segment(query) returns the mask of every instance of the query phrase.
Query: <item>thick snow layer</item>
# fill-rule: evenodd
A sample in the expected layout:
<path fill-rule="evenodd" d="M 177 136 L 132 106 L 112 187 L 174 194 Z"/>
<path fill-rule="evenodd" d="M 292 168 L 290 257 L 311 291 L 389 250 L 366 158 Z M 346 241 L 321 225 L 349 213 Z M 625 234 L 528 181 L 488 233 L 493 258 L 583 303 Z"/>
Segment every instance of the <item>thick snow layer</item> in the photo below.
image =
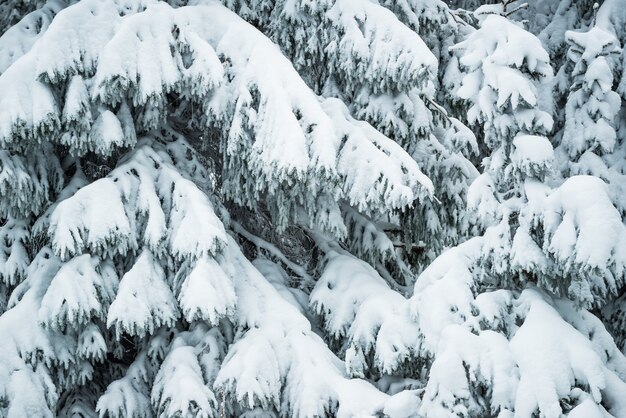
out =
<path fill-rule="evenodd" d="M 603 364 L 603 360 L 593 348 L 586 336 L 564 321 L 557 311 L 539 293 L 532 291 L 524 291 L 519 300 L 527 311 L 524 322 L 511 341 L 511 346 L 520 370 L 520 380 L 515 406 L 516 414 L 523 416 L 531 416 L 537 409 L 548 418 L 557 418 L 562 416 L 562 406 L 559 399 L 574 395 L 577 391 L 577 384 L 586 387 L 593 403 L 586 403 L 583 409 L 591 410 L 595 414 L 600 414 L 605 409 L 598 404 L 602 401 L 605 389 L 612 397 L 614 393 L 626 393 L 626 384 L 612 382 L 612 372 Z M 619 416 L 624 412 L 619 402 L 609 411 L 615 416 Z"/>
<path fill-rule="evenodd" d="M 111 416 L 118 417 L 141 418 L 149 418 L 151 414 L 150 401 L 150 395 L 145 386 L 143 377 L 147 360 L 141 353 L 138 357 L 128 369 L 124 377 L 115 381 L 108 386 L 106 392 L 99 398 L 96 409 L 101 414 L 107 413 Z M 189 358 L 185 361 L 189 362 Z"/>
<path fill-rule="evenodd" d="M 445 2 L 438 0 L 384 0 L 381 3 L 392 10 L 406 24 L 417 32 L 422 36 L 438 31 L 445 32 L 453 32 L 458 30 L 458 23 L 455 19 L 449 7 Z"/>
<path fill-rule="evenodd" d="M 347 378 L 341 361 L 328 349 L 323 341 L 310 329 L 310 325 L 294 305 L 285 300 L 240 253 L 235 242 L 230 239 L 222 260 L 223 266 L 233 279 L 238 299 L 237 323 L 249 329 L 231 347 L 217 376 L 216 387 L 223 387 L 241 403 L 250 407 L 254 405 L 274 405 L 278 408 L 288 408 L 291 416 L 304 417 L 323 415 L 328 412 L 338 417 L 350 417 L 370 413 L 386 400 L 387 396 L 365 381 Z M 285 382 L 286 391 L 281 395 L 281 382 Z"/>
<path fill-rule="evenodd" d="M 41 302 L 41 307 L 39 311 L 39 319 L 45 326 L 58 330 L 63 330 L 67 328 L 77 328 L 92 321 L 92 318 L 104 319 L 103 314 L 115 293 L 117 289 L 117 275 L 111 265 L 100 265 L 99 260 L 87 254 L 83 254 L 71 260 L 62 267 L 52 280 Z"/>
<path fill-rule="evenodd" d="M 364 371 L 373 366 L 385 373 L 393 373 L 400 365 L 419 345 L 418 333 L 415 325 L 408 321 L 408 306 L 405 299 L 398 293 L 390 289 L 388 285 L 373 268 L 355 257 L 345 254 L 328 254 L 324 271 L 311 294 L 310 302 L 315 311 L 324 318 L 325 327 L 334 338 L 345 338 L 348 342 L 349 348 L 346 354 L 346 368 L 351 375 L 362 377 Z M 365 361 L 365 357 L 374 352 L 374 364 L 368 365 Z"/>
<path fill-rule="evenodd" d="M 274 44 L 253 27 L 217 3 L 175 9 L 163 3 L 146 0 L 127 7 L 123 1 L 101 2 L 88 0 L 62 10 L 31 49 L 0 76 L 0 87 L 5 92 L 0 100 L 0 142 L 20 146 L 37 141 L 40 134 L 62 128 L 65 133 L 55 140 L 70 147 L 71 153 L 81 155 L 91 151 L 106 156 L 115 151 L 135 144 L 134 130 L 152 130 L 163 120 L 166 95 L 176 94 L 187 100 L 199 102 L 207 123 L 225 134 L 223 192 L 240 204 L 254 206 L 263 193 L 268 193 L 276 202 L 273 215 L 281 228 L 294 216 L 296 202 L 304 206 L 312 220 L 339 236 L 345 234 L 345 226 L 339 219 L 338 207 L 328 202 L 346 199 L 361 210 L 384 213 L 407 206 L 432 194 L 432 182 L 421 172 L 417 163 L 392 141 L 365 123 L 354 120 L 343 103 L 330 99 L 322 100 L 314 94 Z M 370 60 L 395 74 L 394 82 L 412 84 L 423 72 L 436 71 L 434 59 L 418 36 L 399 22 L 385 22 L 396 17 L 388 11 L 381 12 L 377 19 L 366 19 L 366 26 L 373 24 L 372 35 L 387 45 L 391 33 L 398 31 L 413 40 L 397 51 L 387 47 L 376 47 Z M 359 29 L 354 16 L 366 16 L 366 9 L 385 9 L 368 1 L 345 0 L 336 4 L 329 13 L 346 28 Z M 67 90 L 61 104 L 54 96 L 52 86 Z M 131 121 L 128 104 L 134 108 L 136 127 Z"/>
<path fill-rule="evenodd" d="M 570 258 L 575 254 L 575 262 L 588 264 L 593 268 L 599 268 L 606 265 L 613 265 L 616 273 L 622 273 L 626 262 L 626 228 L 622 225 L 618 212 L 614 209 L 607 195 L 606 184 L 596 178 L 589 176 L 576 176 L 569 179 L 548 198 L 546 212 L 562 215 L 553 215 L 546 219 L 546 233 L 553 238 L 549 244 L 552 251 L 562 259 Z"/>
<path fill-rule="evenodd" d="M 613 205 L 608 194 L 607 185 L 600 179 L 589 176 L 574 176 L 565 181 L 561 186 L 544 199 L 539 202 L 533 211 L 534 222 L 542 225 L 543 237 L 543 251 L 555 259 L 556 271 L 573 277 L 569 287 L 562 292 L 588 305 L 601 301 L 617 291 L 624 284 L 626 268 L 626 229 L 617 210 Z"/>
<path fill-rule="evenodd" d="M 593 26 L 588 32 L 581 32 L 569 31 L 565 33 L 565 41 L 584 49 L 582 51 L 578 48 L 571 49 L 569 53 L 571 58 L 580 58 L 584 60 L 588 63 L 592 63 L 596 59 L 608 48 L 610 52 L 617 51 L 619 46 L 615 44 L 615 36 L 609 32 L 597 26 Z"/>
<path fill-rule="evenodd" d="M 421 333 L 425 336 L 425 348 L 431 352 L 436 352 L 443 332 L 447 325 L 459 324 L 472 321 L 474 317 L 472 310 L 472 295 L 473 278 L 469 267 L 477 258 L 481 249 L 482 241 L 478 238 L 474 238 L 457 247 L 450 249 L 435 260 L 418 278 L 412 298 L 410 299 L 411 315 L 419 324 Z"/>
<path fill-rule="evenodd" d="M 434 56 L 417 34 L 399 22 L 392 12 L 372 1 L 341 0 L 334 3 L 327 13 L 327 17 L 344 35 L 337 41 L 331 42 L 325 53 L 336 54 L 336 65 L 346 78 L 359 81 L 363 79 L 374 88 L 371 93 L 392 89 L 403 90 L 408 86 L 419 84 L 423 79 L 426 72 L 437 74 L 437 62 Z"/>
<path fill-rule="evenodd" d="M 585 307 L 602 306 L 619 292 L 625 281 L 626 264 L 626 228 L 622 221 L 620 213 L 613 204 L 607 184 L 598 178 L 590 176 L 573 176 L 554 189 L 536 179 L 526 179 L 523 184 L 523 197 L 506 200 L 500 203 L 494 193 L 490 175 L 484 173 L 470 188 L 468 195 L 469 205 L 476 212 L 478 220 L 486 227 L 481 266 L 496 284 L 508 286 L 510 280 L 534 281 L 541 287 Z M 511 223 L 511 214 L 516 216 L 515 224 Z M 549 157 L 549 143 L 545 148 Z M 540 152 L 537 158 L 544 158 Z"/>
<path fill-rule="evenodd" d="M 549 55 L 544 49 L 539 39 L 502 16 L 489 13 L 482 22 L 479 29 L 472 33 L 468 38 L 454 46 L 453 50 L 460 51 L 459 63 L 467 69 L 456 95 L 472 103 L 466 116 L 471 124 L 484 123 L 487 144 L 492 148 L 496 148 L 511 134 L 522 132 L 537 134 L 546 134 L 552 129 L 553 121 L 548 111 L 548 104 L 540 102 L 542 96 L 538 90 L 541 83 L 547 83 L 552 77 Z M 527 73 L 532 73 L 534 77 L 529 77 Z"/>
<path fill-rule="evenodd" d="M 552 171 L 554 160 L 554 153 L 552 145 L 546 137 L 529 135 L 518 135 L 513 140 L 513 145 L 514 149 L 511 153 L 511 157 L 512 169 L 522 174 L 523 178 L 530 178 L 543 179 L 547 173 Z"/>
<path fill-rule="evenodd" d="M 21 295 L 19 303 L 10 302 L 14 307 L 3 314 L 0 318 L 0 333 L 3 337 L 0 342 L 0 396 L 10 400 L 7 411 L 8 416 L 17 417 L 38 416 L 48 418 L 54 417 L 55 405 L 59 397 L 46 365 L 34 368 L 29 364 L 36 356 L 49 365 L 71 360 L 75 347 L 70 338 L 49 333 L 39 325 L 37 312 L 46 289 L 52 277 L 58 272 L 61 265 L 49 250 L 45 248 L 29 267 L 27 280 L 21 284 L 22 288 Z"/>
<path fill-rule="evenodd" d="M 214 213 L 209 199 L 191 182 L 179 174 L 168 156 L 154 151 L 149 145 L 150 141 L 146 140 L 143 146 L 139 146 L 126 161 L 104 178 L 92 183 L 76 192 L 73 196 L 61 202 L 53 211 L 48 229 L 53 239 L 53 249 L 62 257 L 67 257 L 88 249 L 93 253 L 107 254 L 113 248 L 120 254 L 136 250 L 141 243 L 157 253 L 166 250 L 176 258 L 199 258 L 216 252 L 225 238 L 224 227 Z"/>
<path fill-rule="evenodd" d="M 182 282 L 178 304 L 173 286 L 158 258 L 150 249 L 151 241 L 141 242 L 142 251 L 117 285 L 107 266 L 94 267 L 98 256 L 83 254 L 62 262 L 48 249 L 31 268 L 21 300 L 0 321 L 0 331 L 7 327 L 6 335 L 16 335 L 0 344 L 0 351 L 7 352 L 8 368 L 0 367 L 0 371 L 12 385 L 26 385 L 18 380 L 22 375 L 32 379 L 49 379 L 50 370 L 40 369 L 40 378 L 24 365 L 19 346 L 41 350 L 50 365 L 65 362 L 71 366 L 71 351 L 76 349 L 84 359 L 102 359 L 105 352 L 98 348 L 101 337 L 97 328 L 90 324 L 79 337 L 73 334 L 63 335 L 54 331 L 70 317 L 77 327 L 106 311 L 108 327 L 120 335 L 151 336 L 152 351 L 165 358 L 157 371 L 151 393 L 147 391 L 141 369 L 149 366 L 141 354 L 122 378 L 112 383 L 98 403 L 98 411 L 116 416 L 145 417 L 148 404 L 167 416 L 177 412 L 199 416 L 214 416 L 215 394 L 224 389 L 230 402 L 237 401 L 244 410 L 257 406 L 275 407 L 291 416 L 311 417 L 329 413 L 339 417 L 367 416 L 386 407 L 388 396 L 364 380 L 350 379 L 343 364 L 311 329 L 310 324 L 295 305 L 283 298 L 274 286 L 245 258 L 232 238 L 224 237 L 218 255 L 212 254 L 210 261 L 187 253 L 187 261 L 193 260 L 196 266 Z M 160 325 L 171 326 L 179 316 L 179 309 L 185 314 L 206 315 L 210 321 L 227 314 L 238 330 L 221 366 L 207 375 L 195 343 L 175 340 L 170 348 L 158 339 Z M 151 184 L 145 172 L 148 167 L 139 164 L 147 154 L 155 158 L 159 153 L 148 149 L 145 139 L 136 153 L 110 175 L 126 194 L 132 182 L 124 181 L 124 176 L 146 175 L 146 186 Z M 212 285 L 232 301 L 215 299 L 214 311 L 205 311 L 210 305 L 197 305 L 199 295 L 189 294 L 206 285 Z M 166 181 L 171 167 L 162 155 L 160 174 L 164 190 L 172 190 L 171 183 Z M 23 334 L 7 330 L 24 323 L 33 322 L 32 332 Z M 65 201 L 79 200 L 85 209 L 99 201 L 81 199 L 82 194 L 77 193 Z M 57 399 L 41 403 L 39 416 L 53 416 L 47 410 Z M 94 291 L 88 286 L 75 287 L 78 282 L 92 283 L 95 288 L 102 286 L 105 276 L 107 289 Z M 67 212 L 60 210 L 53 218 L 57 224 L 65 220 Z M 21 408 L 21 400 L 11 392 L 13 408 Z M 36 323 L 38 309 L 40 318 L 51 324 L 47 329 Z M 111 305 L 97 297 L 110 291 Z M 81 370 L 76 364 L 78 380 L 92 369 Z M 115 218 L 117 213 L 111 211 L 101 214 L 103 218 Z M 138 199 L 124 200 L 127 211 L 131 210 L 130 202 Z M 204 235 L 204 241 L 213 243 L 213 235 Z M 4 384 L 2 393 L 15 390 Z M 396 408 L 407 402 L 395 399 Z M 223 305 L 236 302 L 237 309 Z M 199 335 L 210 335 L 205 328 Z M 33 340 L 17 341 L 19 337 Z M 36 404 L 24 404 L 34 409 Z"/>
<path fill-rule="evenodd" d="M 571 301 L 553 298 L 535 287 L 522 292 L 502 290 L 475 292 L 482 284 L 476 265 L 486 239 L 476 238 L 443 254 L 432 263 L 417 280 L 413 297 L 407 300 L 392 291 L 374 270 L 348 255 L 331 255 L 321 278 L 312 294 L 313 307 L 325 318 L 326 329 L 346 344 L 346 366 L 349 372 L 358 375 L 377 367 L 383 370 L 386 365 L 408 359 L 429 358 L 430 363 L 422 400 L 411 405 L 419 408 L 420 417 L 441 417 L 450 415 L 497 414 L 508 416 L 532 417 L 536 414 L 558 417 L 565 413 L 562 401 L 567 398 L 578 413 L 605 414 L 600 416 L 621 416 L 624 407 L 618 396 L 626 386 L 618 377 L 626 373 L 626 359 L 619 351 L 600 322 L 586 311 L 579 311 Z M 476 399 L 482 387 L 489 387 L 488 410 Z M 400 332 L 390 334 L 383 331 L 392 327 Z M 391 344 L 394 349 L 386 353 L 386 344 Z M 372 359 L 373 365 L 367 365 L 366 358 Z M 392 397 L 387 405 L 394 405 Z"/>
<path fill-rule="evenodd" d="M 279 44 L 300 72 L 308 76 L 314 84 L 325 83 L 328 76 L 345 85 L 347 94 L 358 94 L 363 87 L 375 95 L 409 90 L 422 84 L 437 73 L 437 62 L 434 55 L 418 34 L 403 23 L 392 11 L 395 5 L 369 0 L 350 0 L 303 2 L 280 0 L 261 4 L 256 0 L 224 0 L 226 5 L 248 20 L 256 22 L 258 26 L 266 29 L 272 39 Z M 411 5 L 404 5 L 403 12 L 413 13 L 406 9 L 413 7 L 417 9 L 421 6 L 411 0 Z M 197 0 L 194 4 L 207 4 L 208 0 Z"/>
<path fill-rule="evenodd" d="M 181 345 L 172 349 L 163 362 L 155 379 L 151 397 L 154 405 L 160 416 L 167 417 L 179 416 L 184 417 L 212 418 L 218 416 L 215 412 L 217 403 L 214 395 L 210 389 L 205 385 L 201 368 L 197 360 L 193 347 Z"/>
<path fill-rule="evenodd" d="M 231 281 L 216 261 L 208 256 L 198 260 L 192 271 L 183 282 L 178 299 L 184 317 L 189 322 L 200 319 L 216 325 L 221 317 L 232 317 L 236 304 L 236 295 Z"/>
<path fill-rule="evenodd" d="M 136 246 L 131 235 L 130 222 L 125 212 L 121 194 L 112 179 L 106 178 L 93 183 L 90 187 L 79 190 L 75 195 L 59 204 L 52 215 L 50 230 L 53 240 L 53 245 L 58 254 L 64 257 L 82 253 L 85 248 L 89 248 L 93 252 L 102 251 L 111 244 L 116 244 L 118 251 L 125 252 Z"/>
<path fill-rule="evenodd" d="M 131 269 L 122 277 L 115 298 L 108 311 L 107 320 L 107 326 L 114 329 L 118 338 L 123 333 L 141 337 L 152 334 L 157 329 L 162 326 L 172 326 L 179 316 L 178 307 L 174 296 L 166 281 L 165 272 L 153 257 L 149 250 L 145 250 L 139 256 Z"/>
<path fill-rule="evenodd" d="M 0 75 L 19 58 L 29 51 L 33 45 L 47 29 L 55 16 L 73 1 L 63 0 L 48 0 L 42 7 L 30 13 L 21 19 L 19 23 L 8 29 L 0 38 Z"/>
<path fill-rule="evenodd" d="M 7 219 L 4 225 L 0 226 L 0 283 L 11 286 L 16 285 L 24 276 L 30 261 L 28 252 L 25 246 L 30 235 L 26 222 L 22 220 L 11 219 Z"/>
<path fill-rule="evenodd" d="M 617 62 L 620 51 L 620 41 L 609 31 L 596 26 L 585 32 L 566 32 L 566 39 L 569 45 L 568 57 L 574 67 L 572 71 L 573 85 L 567 101 L 565 127 L 561 141 L 561 146 L 568 156 L 563 170 L 571 175 L 580 174 L 590 174 L 609 180 L 610 153 L 614 151 L 619 142 L 616 119 L 620 110 L 621 102 L 619 94 L 613 90 L 614 75 L 619 64 Z"/>
<path fill-rule="evenodd" d="M 368 208 L 379 206 L 384 203 L 398 209 L 411 203 L 417 197 L 411 185 L 420 184 L 429 193 L 433 193 L 433 184 L 419 169 L 412 158 L 395 142 L 380 133 L 366 122 L 356 121 L 349 116 L 347 108 L 338 99 L 326 99 L 323 103 L 324 108 L 331 117 L 336 130 L 336 136 L 343 138 L 343 146 L 338 157 L 338 169 L 345 177 L 347 196 L 351 204 L 362 211 L 368 212 Z"/>
<path fill-rule="evenodd" d="M 473 181 L 468 189 L 467 198 L 468 208 L 475 211 L 480 222 L 484 225 L 491 225 L 500 218 L 501 212 L 500 203 L 496 196 L 496 189 L 492 178 L 488 173 L 483 173 Z"/>

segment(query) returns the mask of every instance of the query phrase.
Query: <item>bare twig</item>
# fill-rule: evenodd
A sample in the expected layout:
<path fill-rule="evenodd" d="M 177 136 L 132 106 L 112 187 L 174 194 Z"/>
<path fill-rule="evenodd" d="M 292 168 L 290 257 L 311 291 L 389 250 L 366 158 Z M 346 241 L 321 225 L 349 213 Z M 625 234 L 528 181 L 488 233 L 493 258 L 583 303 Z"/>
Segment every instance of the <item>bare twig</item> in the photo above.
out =
<path fill-rule="evenodd" d="M 301 277 L 306 286 L 314 284 L 314 280 L 306 271 L 303 267 L 296 264 L 290 260 L 281 252 L 279 248 L 246 230 L 242 225 L 235 221 L 231 221 L 231 226 L 234 232 L 240 235 L 245 239 L 249 241 L 259 249 L 264 250 L 282 263 L 290 270 L 297 275 Z"/>
<path fill-rule="evenodd" d="M 397 242 L 393 243 L 393 244 L 395 248 L 399 248 L 404 249 L 407 253 L 411 252 L 420 253 L 425 252 L 426 248 L 425 244 L 420 243 L 418 244 L 414 243 L 412 244 Z"/>
<path fill-rule="evenodd" d="M 222 404 L 221 402 L 221 418 L 225 418 L 225 407 L 226 409 L 225 402 L 225 390 L 223 386 L 221 389 Z"/>
<path fill-rule="evenodd" d="M 506 8 L 505 6 L 504 12 L 504 16 L 507 17 L 520 10 L 527 8 L 529 5 L 528 3 L 524 3 L 520 5 L 512 10 L 508 12 L 506 12 Z"/>

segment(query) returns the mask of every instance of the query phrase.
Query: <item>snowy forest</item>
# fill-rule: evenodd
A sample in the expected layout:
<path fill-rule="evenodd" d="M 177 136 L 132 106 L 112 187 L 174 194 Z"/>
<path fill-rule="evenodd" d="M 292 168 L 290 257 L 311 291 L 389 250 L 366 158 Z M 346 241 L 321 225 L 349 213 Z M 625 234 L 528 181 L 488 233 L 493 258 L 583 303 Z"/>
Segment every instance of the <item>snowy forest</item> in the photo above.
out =
<path fill-rule="evenodd" d="M 626 0 L 0 0 L 0 418 L 320 418 L 325 417 L 448 418 L 626 418 Z"/>

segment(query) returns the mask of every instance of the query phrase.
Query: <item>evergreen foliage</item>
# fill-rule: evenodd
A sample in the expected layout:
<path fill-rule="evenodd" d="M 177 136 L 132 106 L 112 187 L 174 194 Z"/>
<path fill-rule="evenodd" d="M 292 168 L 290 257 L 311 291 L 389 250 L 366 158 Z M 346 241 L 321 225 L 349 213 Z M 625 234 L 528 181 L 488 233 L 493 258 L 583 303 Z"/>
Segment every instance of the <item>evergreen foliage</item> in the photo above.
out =
<path fill-rule="evenodd" d="M 519 2 L 513 1 L 369 0 L 13 0 L 0 4 L 0 418 L 349 417 L 625 417 L 626 413 L 626 115 L 623 104 L 626 99 L 624 0 Z"/>

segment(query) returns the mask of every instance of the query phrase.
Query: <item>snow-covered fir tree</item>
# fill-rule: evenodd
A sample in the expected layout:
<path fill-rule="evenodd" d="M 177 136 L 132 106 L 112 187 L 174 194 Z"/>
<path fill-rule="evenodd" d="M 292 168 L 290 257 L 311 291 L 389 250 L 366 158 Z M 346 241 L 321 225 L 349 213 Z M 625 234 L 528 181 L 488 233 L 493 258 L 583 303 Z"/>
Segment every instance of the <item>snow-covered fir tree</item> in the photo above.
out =
<path fill-rule="evenodd" d="M 55 417 L 146 418 L 207 417 L 615 417 L 626 417 L 626 185 L 624 2 L 520 1 L 360 0 L 14 0 L 0 4 L 0 390 L 0 418 Z"/>

